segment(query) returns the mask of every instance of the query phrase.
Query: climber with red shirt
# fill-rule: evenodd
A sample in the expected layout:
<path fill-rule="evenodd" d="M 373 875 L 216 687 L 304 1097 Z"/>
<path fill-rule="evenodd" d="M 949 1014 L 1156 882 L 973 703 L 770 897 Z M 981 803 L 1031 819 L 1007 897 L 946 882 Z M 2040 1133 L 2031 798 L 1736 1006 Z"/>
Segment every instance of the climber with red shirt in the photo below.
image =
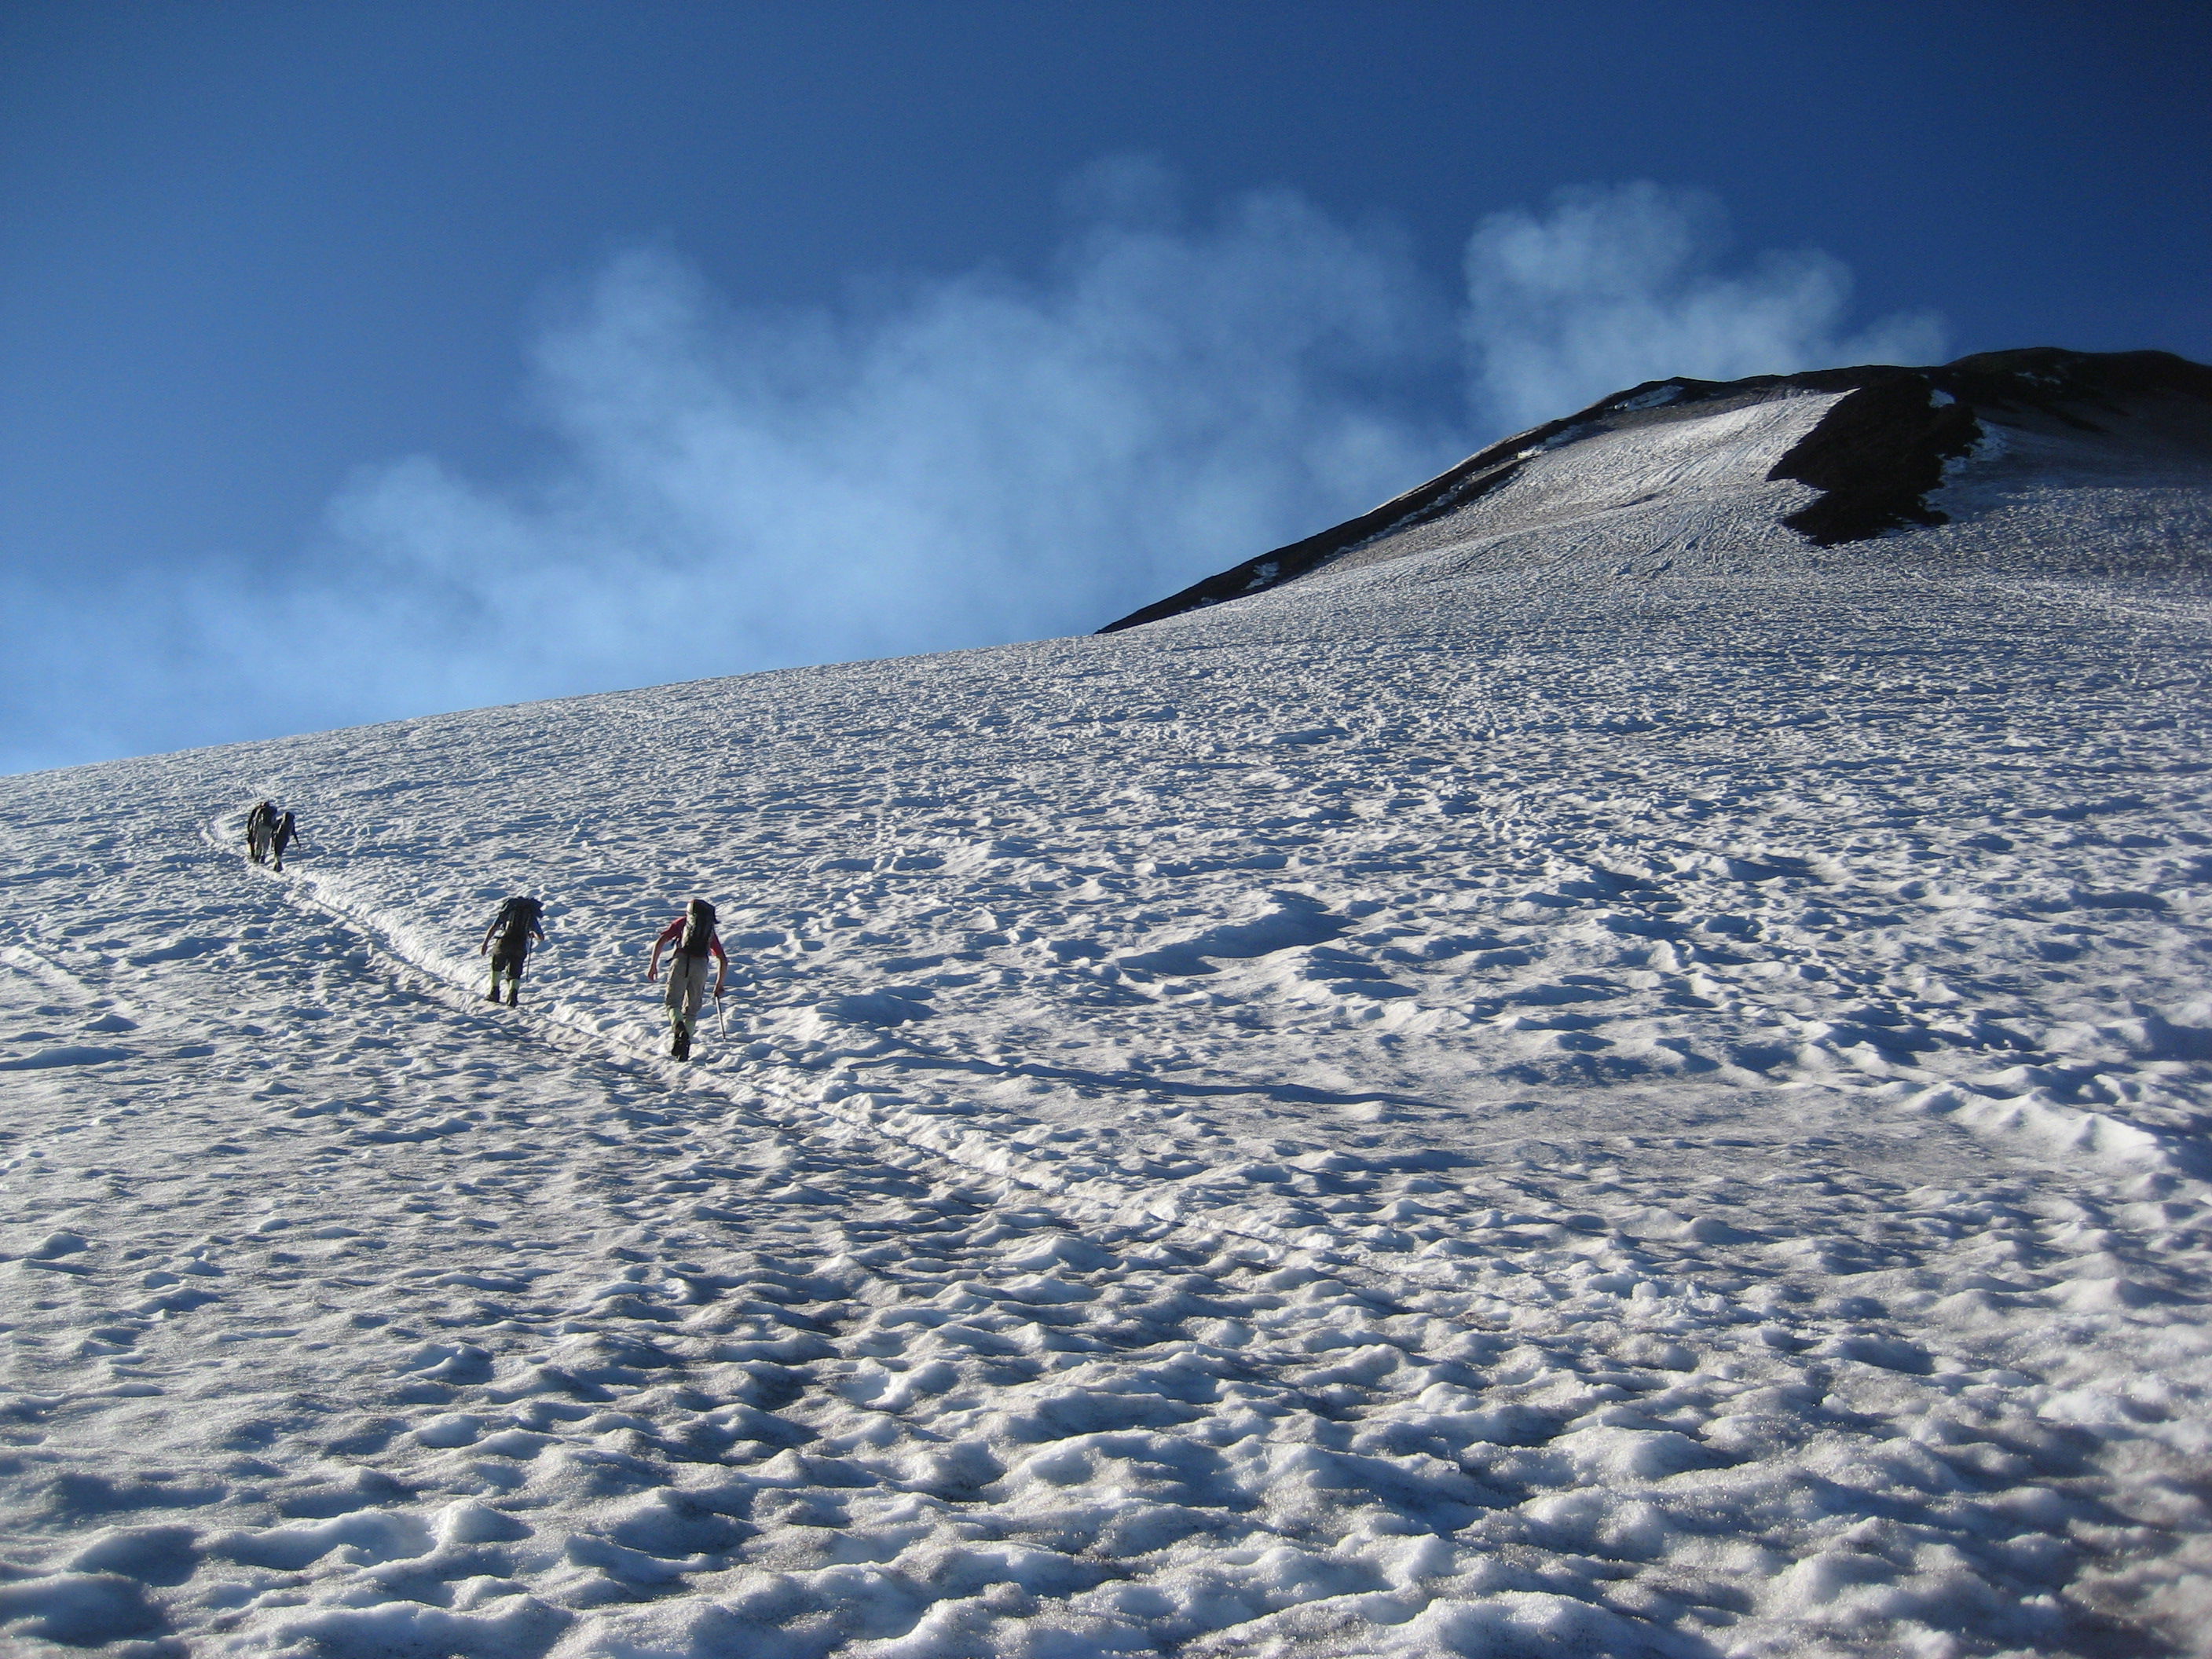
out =
<path fill-rule="evenodd" d="M 711 994 L 720 1001 L 727 969 L 727 957 L 715 930 L 715 907 L 703 899 L 695 899 L 657 938 L 648 966 L 647 981 L 654 981 L 663 948 L 675 944 L 665 999 L 672 1028 L 671 1055 L 677 1060 L 688 1060 L 693 1030 L 707 987 L 707 963 L 710 953 L 718 964 Z"/>

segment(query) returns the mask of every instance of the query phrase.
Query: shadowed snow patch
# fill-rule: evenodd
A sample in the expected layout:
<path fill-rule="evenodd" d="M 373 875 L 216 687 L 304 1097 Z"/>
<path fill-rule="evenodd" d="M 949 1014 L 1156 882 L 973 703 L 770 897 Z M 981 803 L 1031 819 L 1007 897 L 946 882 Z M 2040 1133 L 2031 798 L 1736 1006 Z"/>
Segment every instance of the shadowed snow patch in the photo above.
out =
<path fill-rule="evenodd" d="M 1340 935 L 1347 923 L 1328 914 L 1313 901 L 1294 895 L 1276 895 L 1277 908 L 1249 921 L 1221 924 L 1190 938 L 1118 959 L 1121 967 L 1163 975 L 1191 975 L 1217 971 L 1206 958 L 1250 958 L 1317 944 Z"/>

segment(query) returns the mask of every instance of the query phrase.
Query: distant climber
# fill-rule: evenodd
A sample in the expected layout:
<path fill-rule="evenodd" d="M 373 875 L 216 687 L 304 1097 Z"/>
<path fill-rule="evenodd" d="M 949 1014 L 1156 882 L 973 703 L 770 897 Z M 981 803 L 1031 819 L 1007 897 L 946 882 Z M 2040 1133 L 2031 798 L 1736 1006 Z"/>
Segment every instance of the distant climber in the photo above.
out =
<path fill-rule="evenodd" d="M 285 850 L 295 840 L 304 840 L 299 836 L 294 813 L 287 808 L 276 819 L 270 830 L 270 843 L 273 856 L 273 866 L 276 872 L 282 873 Z"/>
<path fill-rule="evenodd" d="M 648 982 L 654 981 L 663 948 L 675 943 L 665 1000 L 672 1028 L 671 1055 L 677 1060 L 688 1060 L 694 1026 L 706 991 L 707 961 L 710 953 L 718 964 L 711 994 L 720 1001 L 727 969 L 727 958 L 715 930 L 716 913 L 711 902 L 696 898 L 656 939 L 647 975 Z"/>
<path fill-rule="evenodd" d="M 507 981 L 507 1002 L 509 1006 L 519 1006 L 519 987 L 533 939 L 542 945 L 546 938 L 542 926 L 543 907 L 540 900 L 525 896 L 508 897 L 486 929 L 478 953 L 491 955 L 491 979 L 485 1000 L 499 1001 L 501 979 Z M 497 949 L 492 949 L 496 935 Z"/>
<path fill-rule="evenodd" d="M 265 862 L 279 813 L 273 803 L 264 799 L 255 805 L 248 814 L 246 825 L 246 836 L 249 858 L 258 866 Z"/>
<path fill-rule="evenodd" d="M 278 809 L 273 802 L 264 799 L 257 804 L 248 814 L 245 830 L 249 857 L 257 865 L 269 861 L 273 854 L 274 868 L 281 873 L 285 849 L 295 841 L 301 841 L 292 811 Z"/>

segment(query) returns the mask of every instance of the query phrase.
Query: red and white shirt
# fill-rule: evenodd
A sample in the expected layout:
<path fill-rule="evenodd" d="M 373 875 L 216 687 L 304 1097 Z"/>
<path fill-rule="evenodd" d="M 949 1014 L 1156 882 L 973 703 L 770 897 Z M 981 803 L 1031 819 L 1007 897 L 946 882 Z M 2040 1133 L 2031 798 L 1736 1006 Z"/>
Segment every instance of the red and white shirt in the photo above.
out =
<path fill-rule="evenodd" d="M 678 915 L 659 937 L 656 945 L 656 953 L 662 947 L 672 944 L 679 939 L 689 919 L 688 913 Z M 713 956 L 721 963 L 726 970 L 727 966 L 727 959 L 717 932 L 709 935 L 709 949 Z"/>

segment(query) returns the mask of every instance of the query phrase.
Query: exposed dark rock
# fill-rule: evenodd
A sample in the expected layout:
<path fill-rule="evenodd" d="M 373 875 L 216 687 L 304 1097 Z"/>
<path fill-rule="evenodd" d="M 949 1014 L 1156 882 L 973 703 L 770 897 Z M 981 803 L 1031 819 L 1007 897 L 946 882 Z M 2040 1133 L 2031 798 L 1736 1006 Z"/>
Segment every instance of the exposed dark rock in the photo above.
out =
<path fill-rule="evenodd" d="M 2078 432 L 2094 434 L 2143 398 L 2176 396 L 2212 402 L 2212 369 L 2161 351 L 2086 355 L 2051 347 L 1973 355 L 1939 368 L 1910 369 L 1874 367 L 1787 376 L 1786 384 L 1824 390 L 1844 384 L 1856 388 L 1771 469 L 1770 477 L 1796 479 L 1825 491 L 1821 498 L 1784 520 L 1820 546 L 1861 541 L 1909 524 L 1941 525 L 1946 517 L 1925 499 L 1942 481 L 1945 462 L 1967 455 L 1983 435 L 1978 411 L 2039 414 Z"/>
<path fill-rule="evenodd" d="M 1971 405 L 1938 390 L 1922 374 L 1907 372 L 1860 386 L 1837 403 L 1818 425 L 1777 462 L 1768 477 L 1799 480 L 1826 493 L 1783 521 L 1819 545 L 1858 541 L 1909 523 L 1931 525 L 1944 522 L 1944 514 L 1929 505 L 1926 495 L 1942 483 L 1946 461 L 1969 454 L 1983 434 Z"/>

